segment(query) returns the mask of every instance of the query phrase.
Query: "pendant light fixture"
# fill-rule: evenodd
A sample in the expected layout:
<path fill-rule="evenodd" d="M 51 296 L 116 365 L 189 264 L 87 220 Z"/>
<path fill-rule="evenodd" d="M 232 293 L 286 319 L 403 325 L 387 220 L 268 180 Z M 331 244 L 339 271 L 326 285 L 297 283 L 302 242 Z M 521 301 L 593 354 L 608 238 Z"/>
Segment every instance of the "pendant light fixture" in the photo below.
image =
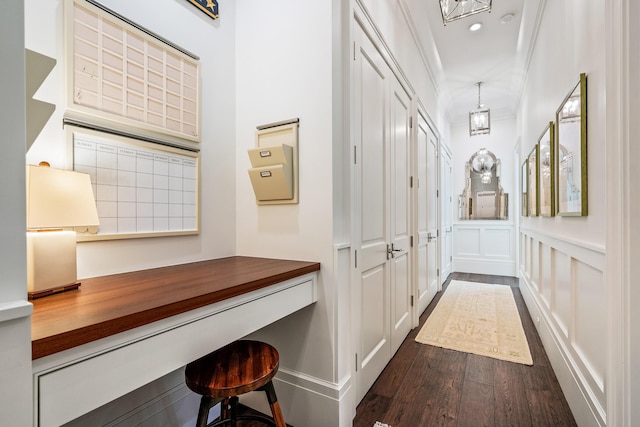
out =
<path fill-rule="evenodd" d="M 478 105 L 476 109 L 469 112 L 469 128 L 470 136 L 481 135 L 490 133 L 490 110 L 481 103 L 480 94 L 480 89 L 483 82 L 479 82 L 475 84 L 478 86 Z"/>
<path fill-rule="evenodd" d="M 479 13 L 487 11 L 490 12 L 492 5 L 492 0 L 440 0 L 440 6 L 444 25 L 455 20 L 459 19 Z"/>

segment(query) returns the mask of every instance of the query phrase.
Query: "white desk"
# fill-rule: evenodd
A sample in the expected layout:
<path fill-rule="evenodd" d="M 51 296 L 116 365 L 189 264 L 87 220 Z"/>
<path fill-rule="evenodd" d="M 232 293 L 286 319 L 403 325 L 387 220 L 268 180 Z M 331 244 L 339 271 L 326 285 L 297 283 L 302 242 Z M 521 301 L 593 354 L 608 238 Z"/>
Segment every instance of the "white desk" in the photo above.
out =
<path fill-rule="evenodd" d="M 283 275 L 275 274 L 267 281 L 254 278 L 249 281 L 259 288 L 174 315 L 78 345 L 33 360 L 34 402 L 34 424 L 44 427 L 61 425 L 167 374 L 208 353 L 315 302 L 316 298 L 315 285 L 319 263 L 302 263 L 306 272 L 287 273 L 294 278 L 277 281 Z M 55 295 L 50 300 L 41 304 L 36 300 L 34 306 L 34 324 L 37 335 L 38 322 L 46 318 L 42 314 L 47 305 L 63 311 Z M 71 308 L 67 308 L 67 321 L 79 323 L 77 330 L 83 330 L 82 319 L 73 319 L 77 313 Z M 79 299 L 61 294 L 60 299 L 66 299 L 71 306 Z M 215 292 L 228 292 L 231 288 L 247 287 L 245 282 Z M 57 335 L 68 341 L 71 330 Z M 43 351 L 35 347 L 37 337 L 34 341 L 34 353 Z M 86 288 L 85 294 L 90 295 L 88 283 Z M 162 273 L 163 281 L 168 279 Z M 223 280 L 213 278 L 212 282 Z M 103 325 L 106 331 L 109 325 Z"/>

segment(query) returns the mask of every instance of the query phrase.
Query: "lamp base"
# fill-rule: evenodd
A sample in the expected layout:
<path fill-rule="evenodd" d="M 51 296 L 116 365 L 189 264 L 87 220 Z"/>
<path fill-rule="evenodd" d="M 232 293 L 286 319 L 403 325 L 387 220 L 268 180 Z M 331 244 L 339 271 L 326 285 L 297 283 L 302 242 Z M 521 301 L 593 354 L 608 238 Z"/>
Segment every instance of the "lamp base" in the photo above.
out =
<path fill-rule="evenodd" d="M 76 289 L 79 285 L 76 270 L 76 236 L 74 231 L 54 230 L 50 231 L 27 231 L 27 292 L 30 298 L 34 298 L 71 289 Z"/>
<path fill-rule="evenodd" d="M 82 284 L 80 282 L 75 283 L 59 287 L 33 292 L 28 292 L 28 299 L 31 300 L 43 297 L 54 294 L 76 289 Z"/>

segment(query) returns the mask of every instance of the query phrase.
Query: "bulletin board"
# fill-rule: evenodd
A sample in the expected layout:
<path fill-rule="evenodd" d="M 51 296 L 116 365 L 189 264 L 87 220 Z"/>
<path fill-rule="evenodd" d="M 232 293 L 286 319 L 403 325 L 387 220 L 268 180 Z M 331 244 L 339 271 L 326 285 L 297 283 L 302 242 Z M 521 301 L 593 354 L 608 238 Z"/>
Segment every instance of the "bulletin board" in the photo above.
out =
<path fill-rule="evenodd" d="M 194 234 L 199 234 L 199 153 L 191 151 L 93 130 L 67 126 L 67 137 L 71 148 L 73 169 L 90 175 L 100 221 L 99 228 L 77 229 L 78 241 L 149 237 Z"/>
<path fill-rule="evenodd" d="M 175 145 L 197 150 L 200 139 L 200 64 L 197 56 L 92 0 L 65 0 L 65 36 L 66 104 L 65 117 L 161 141 L 169 141 Z"/>

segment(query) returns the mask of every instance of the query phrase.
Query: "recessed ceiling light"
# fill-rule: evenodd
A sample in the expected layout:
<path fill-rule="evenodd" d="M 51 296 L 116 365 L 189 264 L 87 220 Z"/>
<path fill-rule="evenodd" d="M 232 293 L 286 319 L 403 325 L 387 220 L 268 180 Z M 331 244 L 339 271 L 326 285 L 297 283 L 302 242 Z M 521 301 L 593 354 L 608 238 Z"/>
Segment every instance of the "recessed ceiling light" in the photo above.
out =
<path fill-rule="evenodd" d="M 505 24 L 509 22 L 514 18 L 515 14 L 513 13 L 507 13 L 500 18 L 500 22 L 503 24 Z"/>
<path fill-rule="evenodd" d="M 479 22 L 475 22 L 477 23 L 474 23 L 469 26 L 469 30 L 473 32 L 479 30 L 483 25 L 483 24 Z"/>

